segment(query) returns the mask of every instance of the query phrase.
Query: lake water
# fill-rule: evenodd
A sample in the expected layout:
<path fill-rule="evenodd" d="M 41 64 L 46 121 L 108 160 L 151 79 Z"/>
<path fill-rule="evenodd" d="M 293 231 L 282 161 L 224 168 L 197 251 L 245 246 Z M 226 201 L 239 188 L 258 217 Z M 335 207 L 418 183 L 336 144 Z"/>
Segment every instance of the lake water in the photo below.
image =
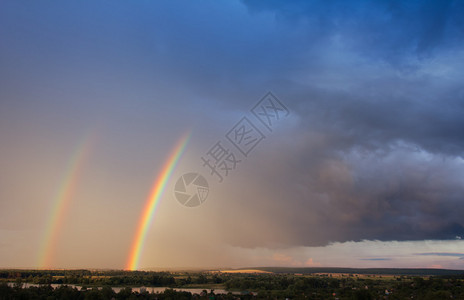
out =
<path fill-rule="evenodd" d="M 163 292 L 170 287 L 131 287 L 133 292 L 138 292 L 140 293 L 143 288 L 148 292 L 153 293 L 159 292 Z M 172 288 L 177 291 L 182 291 L 189 292 L 193 294 L 200 294 L 205 289 L 209 294 L 210 289 L 194 288 Z M 78 290 L 82 290 L 83 286 L 76 285 L 70 284 L 50 284 L 53 289 L 57 288 L 61 286 L 65 286 L 66 285 L 73 288 L 77 288 Z M 23 288 L 36 287 L 40 286 L 39 284 L 27 283 L 23 283 Z M 214 289 L 214 294 L 226 294 L 230 292 L 222 289 Z M 126 287 L 110 287 L 117 293 L 122 289 Z M 7 282 L 9 286 L 13 287 L 15 283 L 11 282 Z M 240 292 L 231 292 L 234 294 L 240 294 Z M 94 287 L 87 287 L 87 289 L 91 289 Z M 100 289 L 102 287 L 97 287 Z"/>

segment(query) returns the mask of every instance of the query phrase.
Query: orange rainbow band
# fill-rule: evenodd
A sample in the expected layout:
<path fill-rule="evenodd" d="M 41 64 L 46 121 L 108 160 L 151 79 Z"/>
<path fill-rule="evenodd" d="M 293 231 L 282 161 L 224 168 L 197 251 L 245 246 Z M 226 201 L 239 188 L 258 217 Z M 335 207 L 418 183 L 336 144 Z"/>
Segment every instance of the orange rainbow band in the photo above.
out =
<path fill-rule="evenodd" d="M 141 217 L 138 224 L 136 233 L 131 248 L 129 257 L 126 265 L 126 269 L 131 270 L 137 270 L 147 232 L 152 222 L 158 204 L 162 196 L 167 183 L 185 148 L 188 142 L 191 133 L 186 133 L 179 141 L 171 153 L 154 183 L 149 196 L 143 209 Z"/>

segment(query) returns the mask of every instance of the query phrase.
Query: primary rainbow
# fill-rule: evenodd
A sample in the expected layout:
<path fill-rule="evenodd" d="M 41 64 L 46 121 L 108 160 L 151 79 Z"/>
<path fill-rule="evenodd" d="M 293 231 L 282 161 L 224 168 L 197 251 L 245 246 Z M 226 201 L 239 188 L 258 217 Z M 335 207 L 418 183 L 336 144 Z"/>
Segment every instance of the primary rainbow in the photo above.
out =
<path fill-rule="evenodd" d="M 73 196 L 82 166 L 94 140 L 95 135 L 91 134 L 85 137 L 78 145 L 74 151 L 67 165 L 65 174 L 55 194 L 49 218 L 45 229 L 45 233 L 42 241 L 41 248 L 39 252 L 38 263 L 38 268 L 51 268 L 51 260 L 52 260 L 58 239 L 59 233 L 66 215 L 66 212 Z"/>
<path fill-rule="evenodd" d="M 186 146 L 190 136 L 190 132 L 188 132 L 182 136 L 168 158 L 154 183 L 139 220 L 135 237 L 131 247 L 129 257 L 127 262 L 126 269 L 131 270 L 136 270 L 138 267 L 139 261 L 145 240 L 146 235 L 151 223 L 158 204 L 166 186 L 166 185 Z"/>

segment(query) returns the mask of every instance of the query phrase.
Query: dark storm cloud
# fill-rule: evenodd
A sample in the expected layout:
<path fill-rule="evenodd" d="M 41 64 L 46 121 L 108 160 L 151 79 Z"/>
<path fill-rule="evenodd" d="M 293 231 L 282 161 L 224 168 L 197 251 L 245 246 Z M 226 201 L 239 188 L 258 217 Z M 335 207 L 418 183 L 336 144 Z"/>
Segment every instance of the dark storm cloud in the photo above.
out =
<path fill-rule="evenodd" d="M 384 59 L 394 63 L 405 63 L 412 55 L 419 56 L 432 54 L 436 48 L 454 46 L 461 43 L 464 33 L 464 24 L 462 17 L 464 10 L 464 4 L 460 1 L 371 1 L 294 1 L 290 2 L 274 1 L 251 1 L 243 0 L 251 12 L 272 12 L 280 19 L 297 24 L 308 24 L 308 33 L 307 38 L 317 42 L 322 39 L 340 34 L 352 49 L 359 51 L 375 60 Z"/>
<path fill-rule="evenodd" d="M 382 153 L 354 150 L 347 152 L 336 153 L 337 139 L 315 132 L 307 135 L 304 145 L 293 144 L 294 149 L 290 149 L 291 141 L 285 140 L 287 146 L 276 147 L 267 157 L 256 158 L 256 166 L 262 178 L 260 182 L 262 200 L 252 197 L 239 202 L 244 207 L 250 208 L 254 228 L 269 227 L 274 228 L 271 235 L 262 240 L 258 239 L 249 239 L 246 246 L 255 246 L 259 245 L 276 246 L 284 244 L 311 246 L 319 246 L 334 242 L 370 240 L 398 240 L 453 239 L 464 234 L 462 219 L 464 208 L 463 198 L 464 188 L 461 179 L 464 173 L 462 162 L 457 163 L 455 158 L 440 158 L 411 147 L 393 148 Z M 245 236 L 249 233 L 240 232 Z"/>
<path fill-rule="evenodd" d="M 321 70 L 333 77 L 340 76 L 350 84 L 350 88 L 342 90 L 334 82 L 329 88 L 321 89 L 310 80 L 302 84 L 289 83 L 295 107 L 309 127 L 322 126 L 324 131 L 334 135 L 340 143 L 340 147 L 353 145 L 374 148 L 383 148 L 391 143 L 401 140 L 415 144 L 428 151 L 462 156 L 464 147 L 464 93 L 459 77 L 464 78 L 464 73 L 451 74 L 453 81 L 443 84 L 443 79 L 435 74 L 421 74 L 427 64 L 448 55 L 454 56 L 463 49 L 464 23 L 461 18 L 464 14 L 464 3 L 457 1 L 381 1 L 377 2 L 359 1 L 302 1 L 292 2 L 270 1 L 243 1 L 254 12 L 273 12 L 282 18 L 279 22 L 290 23 L 296 30 L 307 33 L 307 40 L 288 45 L 296 53 L 307 51 L 316 56 L 308 62 L 310 72 L 317 78 Z M 330 62 L 320 63 L 332 51 L 337 48 L 336 42 L 328 41 L 336 36 L 344 46 L 343 51 L 335 53 L 336 57 L 347 64 L 341 67 Z M 379 68 L 363 71 L 357 62 L 353 60 L 352 56 L 364 59 L 369 56 L 367 64 Z M 406 73 L 412 76 L 398 76 L 396 72 L 403 72 L 406 65 L 412 68 Z M 384 60 L 391 62 L 389 67 L 381 66 Z"/>
<path fill-rule="evenodd" d="M 273 145 L 265 149 L 255 163 L 258 167 L 247 175 L 260 178 L 257 194 L 265 199 L 257 201 L 256 193 L 246 199 L 237 200 L 240 205 L 249 209 L 250 224 L 256 231 L 229 234 L 231 244 L 249 247 L 261 246 L 278 247 L 287 245 L 320 246 L 335 242 L 371 240 L 391 241 L 396 240 L 454 239 L 464 234 L 464 182 L 464 91 L 460 78 L 464 78 L 461 62 L 462 52 L 463 23 L 459 17 L 464 11 L 464 6 L 456 1 L 398 2 L 339 2 L 307 1 L 295 3 L 244 1 L 252 14 L 276 14 L 276 21 L 306 35 L 299 43 L 287 45 L 297 53 L 307 52 L 309 57 L 305 62 L 306 72 L 276 74 L 274 79 L 298 122 L 294 128 L 285 132 L 288 136 L 273 136 Z M 264 232 L 264 228 L 272 228 L 271 233 L 257 239 L 255 232 Z"/>
<path fill-rule="evenodd" d="M 273 150 L 266 148 L 256 164 L 264 193 L 252 216 L 255 228 L 271 227 L 276 229 L 263 239 L 245 238 L 248 233 L 243 233 L 234 243 L 249 246 L 265 245 L 273 247 L 287 245 L 321 246 L 333 242 L 372 240 L 392 241 L 397 240 L 453 239 L 464 234 L 462 216 L 464 212 L 464 186 L 462 180 L 464 173 L 463 155 L 464 151 L 463 102 L 458 87 L 440 89 L 419 80 L 386 79 L 369 85 L 366 89 L 356 88 L 346 92 L 338 92 L 316 88 L 301 89 L 293 94 L 292 111 L 300 120 L 299 126 L 287 132 L 288 136 L 272 136 Z M 247 207 L 259 197 L 252 197 L 241 203 L 243 207 Z"/>
<path fill-rule="evenodd" d="M 301 110 L 308 114 L 307 126 L 318 126 L 329 135 L 339 141 L 338 150 L 344 150 L 348 147 L 361 147 L 373 150 L 384 150 L 393 144 L 401 141 L 413 144 L 432 153 L 463 157 L 464 150 L 464 95 L 457 85 L 450 91 L 427 87 L 428 83 L 433 86 L 433 82 L 408 82 L 398 79 L 393 82 L 383 81 L 370 84 L 365 90 L 352 91 L 344 94 L 327 92 L 323 95 L 307 96 L 307 100 L 302 99 Z M 369 95 L 371 91 L 376 91 L 374 95 Z"/>

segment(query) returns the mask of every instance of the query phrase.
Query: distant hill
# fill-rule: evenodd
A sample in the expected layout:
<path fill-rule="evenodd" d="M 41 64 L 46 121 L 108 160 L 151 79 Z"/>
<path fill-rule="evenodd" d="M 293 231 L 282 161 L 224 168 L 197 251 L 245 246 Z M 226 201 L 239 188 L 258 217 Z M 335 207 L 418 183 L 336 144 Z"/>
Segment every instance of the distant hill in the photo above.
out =
<path fill-rule="evenodd" d="M 336 273 L 359 274 L 388 275 L 420 275 L 424 276 L 431 275 L 439 276 L 448 275 L 464 275 L 464 270 L 437 269 L 429 268 L 416 269 L 412 268 L 349 268 L 327 267 L 313 267 L 305 268 L 283 267 L 254 267 L 250 268 L 234 269 L 237 270 L 250 270 L 250 269 L 268 272 L 279 273 L 299 273 L 304 274 L 327 273 Z"/>

